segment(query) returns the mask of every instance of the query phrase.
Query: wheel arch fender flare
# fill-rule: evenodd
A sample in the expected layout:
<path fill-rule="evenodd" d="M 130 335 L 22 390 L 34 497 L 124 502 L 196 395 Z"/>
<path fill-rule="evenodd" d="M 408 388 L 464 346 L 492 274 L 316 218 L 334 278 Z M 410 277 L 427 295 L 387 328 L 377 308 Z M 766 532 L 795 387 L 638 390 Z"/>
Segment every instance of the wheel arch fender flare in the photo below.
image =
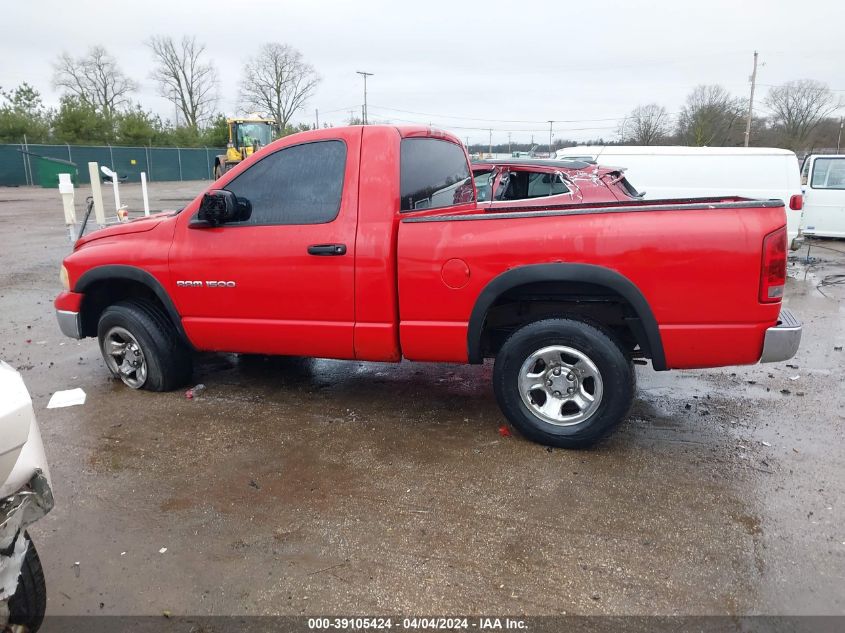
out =
<path fill-rule="evenodd" d="M 90 288 L 96 283 L 106 281 L 125 280 L 139 283 L 150 289 L 161 303 L 170 320 L 176 329 L 178 334 L 184 342 L 193 348 L 184 330 L 180 316 L 171 298 L 159 280 L 146 270 L 134 266 L 122 265 L 101 265 L 88 270 L 79 277 L 73 288 L 73 292 L 84 294 L 86 290 Z"/>
<path fill-rule="evenodd" d="M 483 289 L 477 299 L 470 316 L 467 333 L 468 357 L 470 363 L 477 364 L 483 362 L 482 335 L 488 311 L 497 299 L 507 291 L 526 284 L 551 281 L 588 283 L 605 287 L 615 292 L 628 302 L 637 315 L 649 348 L 653 369 L 660 371 L 666 369 L 664 350 L 658 325 L 650 306 L 641 292 L 631 280 L 615 270 L 591 264 L 569 263 L 550 263 L 525 265 L 510 269 L 493 278 Z"/>

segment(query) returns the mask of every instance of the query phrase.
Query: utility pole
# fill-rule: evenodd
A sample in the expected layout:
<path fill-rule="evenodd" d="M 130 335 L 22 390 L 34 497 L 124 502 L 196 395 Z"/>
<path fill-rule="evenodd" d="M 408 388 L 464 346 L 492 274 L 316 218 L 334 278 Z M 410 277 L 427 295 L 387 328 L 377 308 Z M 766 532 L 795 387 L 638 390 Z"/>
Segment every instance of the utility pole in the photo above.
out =
<path fill-rule="evenodd" d="M 319 111 L 316 107 L 315 109 L 316 129 L 319 129 Z"/>
<path fill-rule="evenodd" d="M 512 133 L 510 132 L 508 132 L 508 153 L 511 154 L 512 154 L 512 150 L 511 146 L 512 142 L 511 141 L 512 137 Z"/>
<path fill-rule="evenodd" d="M 549 119 L 549 158 L 552 158 L 552 147 L 553 125 L 554 121 Z"/>
<path fill-rule="evenodd" d="M 843 124 L 845 124 L 845 118 L 841 117 L 840 118 L 840 123 L 837 142 L 837 152 L 835 153 L 839 154 L 840 152 L 840 147 L 842 134 Z"/>
<path fill-rule="evenodd" d="M 373 73 L 362 71 L 356 71 L 356 73 L 362 76 L 364 80 L 364 100 L 362 112 L 363 124 L 368 125 L 367 95 L 367 76 L 373 76 Z"/>
<path fill-rule="evenodd" d="M 492 158 L 492 129 L 489 129 L 489 150 L 488 152 L 491 156 Z"/>
<path fill-rule="evenodd" d="M 745 135 L 744 146 L 747 147 L 749 146 L 753 113 L 753 103 L 756 84 L 756 80 L 758 56 L 758 52 L 754 50 L 753 59 L 753 70 L 750 78 L 751 84 L 749 106 Z"/>

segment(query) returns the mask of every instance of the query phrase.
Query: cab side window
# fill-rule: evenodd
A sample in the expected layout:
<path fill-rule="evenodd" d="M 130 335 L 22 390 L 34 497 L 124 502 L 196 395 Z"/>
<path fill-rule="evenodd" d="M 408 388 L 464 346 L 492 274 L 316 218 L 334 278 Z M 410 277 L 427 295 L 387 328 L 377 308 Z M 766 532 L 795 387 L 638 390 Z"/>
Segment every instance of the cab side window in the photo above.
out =
<path fill-rule="evenodd" d="M 400 210 L 404 212 L 422 209 L 447 207 L 474 201 L 472 178 L 466 156 L 462 147 L 452 142 L 431 138 L 406 138 L 401 141 L 400 156 Z"/>
<path fill-rule="evenodd" d="M 346 160 L 346 145 L 340 140 L 327 140 L 292 146 L 277 151 L 264 157 L 230 182 L 225 188 L 239 197 L 248 199 L 252 206 L 252 213 L 248 220 L 230 225 L 302 225 L 327 223 L 333 221 L 338 215 L 341 202 Z"/>

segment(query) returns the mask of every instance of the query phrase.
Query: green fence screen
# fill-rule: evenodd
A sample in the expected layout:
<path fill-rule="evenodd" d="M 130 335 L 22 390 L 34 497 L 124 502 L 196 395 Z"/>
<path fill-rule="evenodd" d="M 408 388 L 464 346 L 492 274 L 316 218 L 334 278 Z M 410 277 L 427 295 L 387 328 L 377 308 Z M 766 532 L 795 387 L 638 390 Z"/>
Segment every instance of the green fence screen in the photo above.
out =
<path fill-rule="evenodd" d="M 76 182 L 89 184 L 88 162 L 95 162 L 107 166 L 129 182 L 140 182 L 140 172 L 146 172 L 149 181 L 172 181 L 212 179 L 215 155 L 226 153 L 224 148 L 209 148 L 139 147 L 25 144 L 0 144 L 0 186 L 39 185 L 38 165 L 40 157 L 57 159 L 75 164 L 77 172 Z"/>

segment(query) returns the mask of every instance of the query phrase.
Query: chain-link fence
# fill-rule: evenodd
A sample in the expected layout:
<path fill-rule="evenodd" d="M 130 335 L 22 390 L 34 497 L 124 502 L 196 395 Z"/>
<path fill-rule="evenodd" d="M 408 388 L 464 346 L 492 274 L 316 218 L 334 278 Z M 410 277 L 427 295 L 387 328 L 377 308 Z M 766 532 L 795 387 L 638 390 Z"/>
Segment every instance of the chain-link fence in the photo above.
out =
<path fill-rule="evenodd" d="M 54 145 L 32 144 L 0 144 L 0 186 L 40 185 L 39 167 L 42 162 L 39 157 L 51 158 L 69 162 L 76 166 L 76 182 L 81 183 L 90 183 L 87 163 L 94 161 L 115 171 L 121 179 L 138 182 L 141 172 L 146 172 L 149 181 L 172 181 L 212 179 L 215 155 L 225 154 L 225 149 L 217 148 L 134 147 L 112 146 Z"/>

